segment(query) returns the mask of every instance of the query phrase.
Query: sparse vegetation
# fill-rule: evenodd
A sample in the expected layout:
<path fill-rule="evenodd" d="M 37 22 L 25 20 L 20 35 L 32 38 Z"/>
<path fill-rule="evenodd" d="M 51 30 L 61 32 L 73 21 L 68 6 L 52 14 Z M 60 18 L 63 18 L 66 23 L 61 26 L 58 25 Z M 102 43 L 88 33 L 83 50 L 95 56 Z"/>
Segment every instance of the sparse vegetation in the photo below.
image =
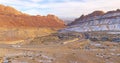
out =
<path fill-rule="evenodd" d="M 36 37 L 29 43 L 33 45 L 34 44 L 38 45 L 42 44 L 46 44 L 46 43 L 50 44 L 51 43 L 58 44 L 62 43 L 66 41 L 72 40 L 76 38 L 82 38 L 78 35 L 69 33 L 67 34 L 57 33 L 53 33 L 53 34 L 45 36 L 40 37 Z"/>
<path fill-rule="evenodd" d="M 104 13 L 105 12 L 100 11 L 96 11 L 92 13 L 87 15 L 83 15 L 70 24 L 69 25 L 67 28 L 60 30 L 59 29 L 66 27 L 63 21 L 57 17 L 55 16 L 50 14 L 46 16 L 41 16 L 39 15 L 35 16 L 31 16 L 18 11 L 17 10 L 13 8 L 8 6 L 0 5 L 0 63 L 120 63 L 120 33 L 118 29 L 120 29 L 119 24 L 120 16 L 119 14 L 120 10 L 112 11 Z M 77 2 L 71 1 L 75 3 Z M 114 30 L 115 28 L 115 32 Z M 117 28 L 117 32 L 116 30 Z"/>
<path fill-rule="evenodd" d="M 107 32 L 103 31 L 105 32 L 92 32 L 88 34 L 90 34 L 90 38 L 88 38 L 92 41 L 104 41 L 102 42 L 106 41 L 115 42 L 120 42 L 120 37 L 119 39 L 120 35 L 120 34 L 107 34 Z"/>

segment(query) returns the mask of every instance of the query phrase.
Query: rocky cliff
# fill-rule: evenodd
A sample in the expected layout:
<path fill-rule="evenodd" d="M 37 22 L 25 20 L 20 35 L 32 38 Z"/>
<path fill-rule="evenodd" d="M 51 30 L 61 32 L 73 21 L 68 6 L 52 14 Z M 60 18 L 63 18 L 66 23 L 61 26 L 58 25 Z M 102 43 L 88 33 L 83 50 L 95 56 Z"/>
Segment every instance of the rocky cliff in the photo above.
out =
<path fill-rule="evenodd" d="M 75 20 L 75 21 L 70 24 L 68 25 L 71 25 L 67 28 L 63 30 L 66 31 L 64 30 L 69 31 L 74 31 L 81 32 L 96 31 L 120 31 L 120 10 L 118 9 L 114 11 L 110 11 L 105 13 L 102 11 L 96 11 L 92 13 L 87 15 L 83 15 L 79 18 Z"/>
<path fill-rule="evenodd" d="M 16 10 L 16 9 L 13 8 L 8 6 L 0 5 L 0 27 L 56 27 L 61 28 L 65 26 L 63 21 L 59 19 L 59 18 L 53 15 L 41 16 L 37 15 L 39 16 L 32 16 L 22 13 L 21 12 Z"/>
<path fill-rule="evenodd" d="M 4 41 L 8 40 L 6 41 L 15 40 L 20 40 L 29 38 L 33 37 L 46 35 L 52 33 L 56 30 L 61 29 L 59 28 L 64 28 L 65 26 L 64 22 L 57 17 L 53 15 L 50 14 L 46 16 L 42 16 L 38 15 L 36 16 L 32 16 L 27 14 L 21 13 L 23 12 L 18 11 L 15 9 L 9 6 L 0 5 L 0 41 Z"/>

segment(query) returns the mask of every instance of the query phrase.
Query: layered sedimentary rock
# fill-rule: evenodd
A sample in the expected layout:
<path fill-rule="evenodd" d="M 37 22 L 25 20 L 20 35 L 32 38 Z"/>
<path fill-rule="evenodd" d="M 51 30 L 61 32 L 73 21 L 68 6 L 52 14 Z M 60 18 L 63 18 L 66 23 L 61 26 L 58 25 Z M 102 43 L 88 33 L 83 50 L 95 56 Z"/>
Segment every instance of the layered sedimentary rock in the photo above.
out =
<path fill-rule="evenodd" d="M 75 21 L 68 25 L 71 25 L 67 28 L 62 31 L 66 31 L 64 30 L 69 31 L 74 31 L 81 32 L 96 31 L 120 31 L 120 10 L 118 9 L 114 11 L 110 11 L 106 13 L 105 13 L 101 11 L 96 11 L 88 15 L 83 16 L 85 15 L 83 15 L 79 18 L 75 20 Z"/>
<path fill-rule="evenodd" d="M 69 23 L 69 27 L 62 30 L 60 31 L 63 32 L 68 32 L 66 33 L 71 32 L 78 32 L 82 34 L 83 34 L 84 37 L 82 38 L 86 37 L 84 38 L 89 38 L 90 40 L 97 41 L 107 41 L 120 42 L 120 10 L 118 9 L 119 10 L 111 11 L 105 13 L 102 11 L 96 11 L 92 13 L 87 15 L 83 15 L 79 18 L 75 20 L 75 21 L 70 24 Z"/>
<path fill-rule="evenodd" d="M 17 11 L 17 10 L 13 8 L 8 6 L 0 5 L 0 41 L 7 40 L 18 40 L 25 39 L 37 36 L 41 36 L 54 32 L 54 31 L 65 27 L 65 26 L 64 22 L 57 17 L 53 15 L 50 14 L 46 16 L 42 16 L 38 15 L 36 16 L 32 16 L 27 14 L 21 13 L 23 12 Z"/>
<path fill-rule="evenodd" d="M 46 16 L 38 16 L 40 15 L 36 16 L 31 16 L 20 12 L 11 7 L 2 5 L 0 5 L 0 27 L 56 27 L 60 28 L 64 27 L 64 22 L 57 17 L 53 15 L 50 15 L 50 14 Z"/>

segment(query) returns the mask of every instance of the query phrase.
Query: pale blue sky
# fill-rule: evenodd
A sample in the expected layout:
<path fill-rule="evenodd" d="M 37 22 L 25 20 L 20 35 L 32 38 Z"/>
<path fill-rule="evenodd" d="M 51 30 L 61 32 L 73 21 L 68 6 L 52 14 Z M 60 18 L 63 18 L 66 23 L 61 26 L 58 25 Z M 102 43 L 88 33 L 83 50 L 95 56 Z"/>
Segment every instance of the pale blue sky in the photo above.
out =
<path fill-rule="evenodd" d="M 86 14 L 90 13 L 95 10 L 101 10 L 105 11 L 118 9 L 119 8 L 120 10 L 120 0 L 0 0 L 0 4 L 8 5 L 13 7 L 17 9 L 18 10 L 23 11 L 21 12 L 27 13 L 33 15 L 39 15 L 37 14 L 42 15 L 53 14 L 58 16 L 61 17 L 78 17 L 82 14 Z"/>

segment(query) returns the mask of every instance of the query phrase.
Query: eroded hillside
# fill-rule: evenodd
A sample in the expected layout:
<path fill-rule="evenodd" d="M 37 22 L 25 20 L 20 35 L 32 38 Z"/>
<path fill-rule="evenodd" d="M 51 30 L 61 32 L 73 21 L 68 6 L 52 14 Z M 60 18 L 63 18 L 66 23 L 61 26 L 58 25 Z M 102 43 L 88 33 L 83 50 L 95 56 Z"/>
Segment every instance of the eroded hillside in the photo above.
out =
<path fill-rule="evenodd" d="M 47 35 L 54 32 L 59 29 L 64 28 L 65 26 L 64 22 L 57 17 L 53 15 L 50 14 L 46 16 L 42 16 L 38 15 L 36 16 L 32 16 L 27 14 L 21 13 L 23 12 L 18 11 L 15 9 L 9 6 L 0 5 L 0 38 L 1 36 L 0 40 L 1 42 L 3 41 L 18 40 L 26 39 L 31 38 L 37 36 L 42 36 Z"/>
<path fill-rule="evenodd" d="M 75 21 L 70 24 L 70 27 L 69 27 L 63 30 L 66 31 L 64 30 L 69 31 L 83 32 L 94 31 L 120 31 L 120 10 L 119 9 L 114 11 L 110 11 L 106 13 L 105 13 L 101 11 L 96 11 L 90 14 L 84 16 L 83 14 L 80 18 L 79 18 L 75 20 Z"/>

